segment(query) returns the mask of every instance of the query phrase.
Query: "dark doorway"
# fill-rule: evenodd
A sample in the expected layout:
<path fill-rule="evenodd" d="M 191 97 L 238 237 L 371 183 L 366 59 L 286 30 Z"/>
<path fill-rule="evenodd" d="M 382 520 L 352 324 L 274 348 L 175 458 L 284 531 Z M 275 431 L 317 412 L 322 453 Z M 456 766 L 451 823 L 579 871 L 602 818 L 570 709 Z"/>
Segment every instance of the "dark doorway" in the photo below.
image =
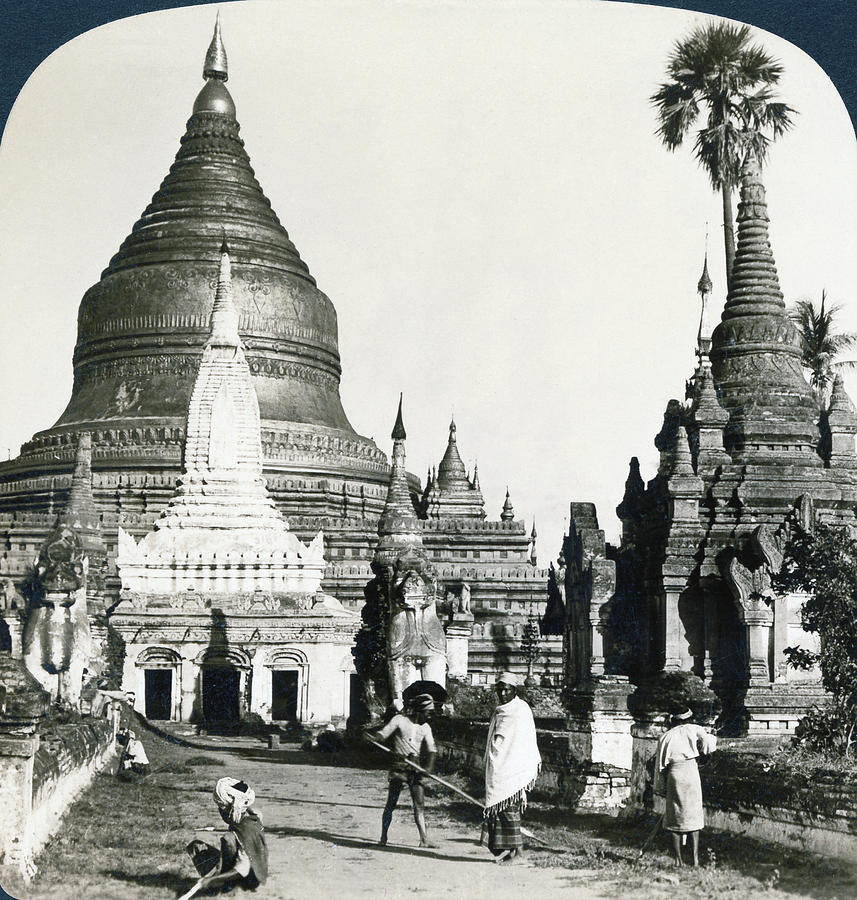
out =
<path fill-rule="evenodd" d="M 370 719 L 369 710 L 364 700 L 362 682 L 361 684 L 360 676 L 355 673 L 351 673 L 349 677 L 349 702 L 348 719 L 358 723 L 368 722 Z"/>
<path fill-rule="evenodd" d="M 240 674 L 238 670 L 229 666 L 205 666 L 202 671 L 202 698 L 203 716 L 207 724 L 237 724 L 239 720 L 239 684 Z"/>
<path fill-rule="evenodd" d="M 145 714 L 148 719 L 155 720 L 170 720 L 172 709 L 172 687 L 173 673 L 171 669 L 146 669 L 145 674 Z"/>
<path fill-rule="evenodd" d="M 285 720 L 296 721 L 298 716 L 298 670 L 273 670 L 272 675 L 272 720 Z"/>

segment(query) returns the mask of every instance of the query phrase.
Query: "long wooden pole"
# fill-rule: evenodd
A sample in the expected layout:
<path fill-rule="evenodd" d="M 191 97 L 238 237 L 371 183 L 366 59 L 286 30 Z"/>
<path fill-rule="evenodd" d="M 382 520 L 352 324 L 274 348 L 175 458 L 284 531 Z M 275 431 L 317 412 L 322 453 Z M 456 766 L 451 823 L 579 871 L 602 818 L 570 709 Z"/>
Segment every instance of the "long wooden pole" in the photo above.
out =
<path fill-rule="evenodd" d="M 453 784 L 437 776 L 409 759 L 403 760 L 410 766 L 433 780 L 448 788 L 475 805 L 484 810 L 484 804 L 480 801 L 463 791 Z M 390 748 L 379 742 L 367 737 L 369 742 L 388 753 L 392 752 Z"/>
<path fill-rule="evenodd" d="M 448 788 L 484 811 L 485 807 L 483 803 L 460 789 L 453 784 L 437 776 L 415 763 L 408 759 L 403 760 L 414 769 L 420 772 L 429 778 Z M 534 835 L 530 830 L 520 826 L 520 830 L 523 835 L 549 849 L 557 851 L 560 849 L 553 846 Z M 392 752 L 390 748 L 367 736 L 369 742 L 388 753 Z"/>

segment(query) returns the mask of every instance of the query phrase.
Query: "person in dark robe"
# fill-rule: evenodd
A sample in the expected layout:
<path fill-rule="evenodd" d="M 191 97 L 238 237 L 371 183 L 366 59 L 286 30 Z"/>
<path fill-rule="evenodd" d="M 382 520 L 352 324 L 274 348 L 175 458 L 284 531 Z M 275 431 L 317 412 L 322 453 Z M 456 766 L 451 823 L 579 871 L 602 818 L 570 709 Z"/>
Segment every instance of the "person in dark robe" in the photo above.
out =
<path fill-rule="evenodd" d="M 227 833 L 222 837 L 219 849 L 199 840 L 190 841 L 186 849 L 201 877 L 191 890 L 183 897 L 188 897 L 200 890 L 236 882 L 248 890 L 254 890 L 268 879 L 268 853 L 261 816 L 252 806 L 255 801 L 255 792 L 244 782 L 231 777 L 218 779 L 214 794 L 221 817 L 228 827 Z"/>

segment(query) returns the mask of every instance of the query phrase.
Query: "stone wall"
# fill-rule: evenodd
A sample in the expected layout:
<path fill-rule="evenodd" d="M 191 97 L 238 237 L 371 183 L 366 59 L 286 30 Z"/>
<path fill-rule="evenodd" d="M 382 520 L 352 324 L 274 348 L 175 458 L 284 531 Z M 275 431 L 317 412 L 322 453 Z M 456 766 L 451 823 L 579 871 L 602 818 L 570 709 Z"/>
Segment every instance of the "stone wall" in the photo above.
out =
<path fill-rule="evenodd" d="M 115 727 L 112 719 L 88 719 L 79 723 L 58 726 L 42 736 L 33 761 L 32 814 L 30 831 L 31 849 L 34 855 L 57 829 L 61 818 L 68 807 L 90 783 L 94 775 L 108 764 L 115 755 Z"/>
<path fill-rule="evenodd" d="M 706 822 L 711 827 L 744 834 L 807 851 L 854 860 L 857 856 L 857 772 L 847 773 L 819 769 L 809 772 L 775 766 L 763 756 L 724 750 L 715 754 L 700 767 L 706 810 Z"/>
<path fill-rule="evenodd" d="M 572 736 L 565 728 L 564 719 L 537 719 L 537 740 L 542 759 L 542 768 L 532 795 L 533 799 L 550 801 L 579 810 L 614 814 L 627 802 L 629 789 L 629 771 L 608 765 L 588 764 L 575 755 Z M 438 746 L 438 768 L 443 771 L 464 771 L 481 785 L 484 777 L 483 755 L 487 741 L 488 723 L 442 717 L 433 720 L 432 727 Z"/>
<path fill-rule="evenodd" d="M 717 753 L 699 761 L 707 826 L 824 855 L 857 859 L 857 774 L 819 769 L 806 771 L 775 763 L 771 755 L 778 742 L 745 738 L 721 741 Z M 662 725 L 636 723 L 633 728 L 633 761 L 630 785 L 629 808 L 663 810 L 663 799 L 652 794 L 653 760 Z"/>
<path fill-rule="evenodd" d="M 71 804 L 90 783 L 95 773 L 110 763 L 115 755 L 116 714 L 111 714 L 109 718 L 83 720 L 77 723 L 45 727 L 41 735 L 27 738 L 0 736 L 0 810 L 4 811 L 0 820 L 0 882 L 7 883 L 7 875 L 29 879 L 35 874 L 34 858 L 59 826 L 61 818 Z"/>
<path fill-rule="evenodd" d="M 777 744 L 749 739 L 721 740 L 721 750 L 700 762 L 707 826 L 828 856 L 857 859 L 857 774 L 823 770 L 807 772 L 773 764 L 770 752 Z M 631 770 L 587 764 L 575 752 L 575 733 L 568 730 L 564 719 L 536 719 L 538 742 L 543 761 L 542 770 L 531 796 L 579 811 L 611 814 L 646 809 L 663 812 L 663 799 L 652 794 L 653 761 L 658 738 L 665 728 L 658 722 L 633 725 L 633 761 Z M 442 717 L 432 723 L 438 746 L 438 771 L 463 771 L 474 779 L 476 797 L 481 796 L 483 758 L 489 723 Z"/>

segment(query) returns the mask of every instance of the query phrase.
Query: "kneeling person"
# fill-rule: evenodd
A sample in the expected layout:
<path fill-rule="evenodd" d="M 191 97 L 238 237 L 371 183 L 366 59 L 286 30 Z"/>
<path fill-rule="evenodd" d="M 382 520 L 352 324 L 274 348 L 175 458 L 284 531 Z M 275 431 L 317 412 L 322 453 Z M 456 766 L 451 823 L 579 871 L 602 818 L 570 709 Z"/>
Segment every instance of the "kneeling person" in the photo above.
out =
<path fill-rule="evenodd" d="M 426 750 L 425 769 L 431 773 L 436 757 L 436 747 L 430 725 L 427 720 L 430 713 L 434 708 L 434 700 L 428 693 L 415 696 L 406 712 L 394 716 L 376 735 L 381 742 L 393 737 L 392 760 L 389 776 L 388 796 L 382 819 L 382 833 L 379 843 L 382 847 L 387 844 L 389 827 L 402 789 L 407 783 L 411 795 L 415 820 L 420 837 L 420 847 L 436 847 L 427 839 L 424 808 L 424 790 L 422 784 L 422 774 L 410 766 L 407 760 L 419 764 L 422 750 Z"/>
<path fill-rule="evenodd" d="M 202 878 L 188 896 L 200 889 L 222 885 L 234 881 L 240 881 L 243 886 L 252 890 L 266 881 L 268 869 L 268 853 L 260 815 L 252 808 L 256 793 L 244 782 L 230 777 L 218 779 L 214 794 L 221 817 L 228 826 L 228 831 L 221 839 L 220 850 L 200 840 L 193 840 L 186 848 Z"/>

